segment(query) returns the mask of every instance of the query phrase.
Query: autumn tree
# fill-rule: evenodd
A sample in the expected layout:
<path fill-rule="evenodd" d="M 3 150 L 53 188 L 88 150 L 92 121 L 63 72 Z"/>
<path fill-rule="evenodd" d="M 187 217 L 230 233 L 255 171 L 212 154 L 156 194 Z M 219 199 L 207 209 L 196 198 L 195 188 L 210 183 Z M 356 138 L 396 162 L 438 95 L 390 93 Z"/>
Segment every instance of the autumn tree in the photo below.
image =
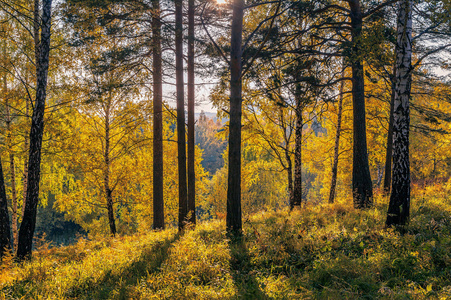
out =
<path fill-rule="evenodd" d="M 339 4 L 321 3 L 311 12 L 326 14 L 331 14 L 329 19 L 318 27 L 327 30 L 334 28 L 335 32 L 330 35 L 326 35 L 321 38 L 321 43 L 328 43 L 332 46 L 329 53 L 322 53 L 326 55 L 333 55 L 346 56 L 350 62 L 352 87 L 351 91 L 353 107 L 353 156 L 352 179 L 352 189 L 355 208 L 364 208 L 372 205 L 372 183 L 368 160 L 368 154 L 366 132 L 365 95 L 365 85 L 364 58 L 365 54 L 364 49 L 365 36 L 362 33 L 366 23 L 371 23 L 373 16 L 377 18 L 377 14 L 386 7 L 397 1 L 381 1 L 376 3 L 367 5 L 366 2 L 358 0 L 346 0 L 346 6 Z"/>
<path fill-rule="evenodd" d="M 412 38 L 412 45 L 413 61 L 411 69 L 412 79 L 412 84 L 416 90 L 412 94 L 413 96 L 424 93 L 435 80 L 430 81 L 432 76 L 434 78 L 438 76 L 433 76 L 434 70 L 428 70 L 430 66 L 436 66 L 443 65 L 443 61 L 444 53 L 449 54 L 449 50 L 451 46 L 449 39 L 450 32 L 449 19 L 449 4 L 445 1 L 423 1 L 425 2 L 412 3 L 412 13 L 413 31 L 415 34 Z M 394 115 L 395 87 L 398 69 L 395 58 L 392 63 L 393 72 L 388 75 L 391 83 L 391 94 L 389 123 L 387 141 L 387 148 L 385 162 L 385 167 L 384 190 L 389 193 L 392 182 L 393 137 Z M 424 106 L 412 105 L 411 109 L 423 115 L 427 119 L 428 117 L 426 112 L 431 112 L 430 108 Z M 446 117 L 437 110 L 433 109 L 436 116 L 442 115 L 446 120 Z M 393 42 L 397 47 L 395 34 L 394 32 Z M 429 72 L 419 72 L 419 70 L 427 71 Z M 432 39 L 435 43 L 429 43 Z M 396 49 L 394 56 L 396 58 Z M 393 27 L 397 26 L 394 23 Z"/>
<path fill-rule="evenodd" d="M 36 68 L 37 85 L 36 90 L 36 95 L 32 118 L 32 122 L 30 132 L 30 142 L 27 185 L 27 191 L 24 214 L 19 233 L 19 239 L 17 253 L 18 259 L 24 259 L 30 256 L 32 251 L 32 243 L 36 220 L 36 214 L 39 195 L 40 169 L 42 140 L 44 128 L 44 114 L 47 84 L 47 78 L 49 66 L 50 38 L 50 34 L 52 6 L 52 0 L 43 0 L 41 26 L 41 34 L 39 52 L 39 57 Z"/>

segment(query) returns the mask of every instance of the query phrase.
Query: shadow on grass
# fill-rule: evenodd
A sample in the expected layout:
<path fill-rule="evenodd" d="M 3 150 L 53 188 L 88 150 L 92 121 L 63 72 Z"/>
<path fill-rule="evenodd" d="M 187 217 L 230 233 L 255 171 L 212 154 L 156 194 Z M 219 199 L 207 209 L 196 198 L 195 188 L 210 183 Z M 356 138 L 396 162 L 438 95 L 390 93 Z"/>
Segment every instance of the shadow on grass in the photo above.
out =
<path fill-rule="evenodd" d="M 261 289 L 257 280 L 253 273 L 253 268 L 250 260 L 250 256 L 243 237 L 233 237 L 229 243 L 229 247 L 231 251 L 231 259 L 230 263 L 232 276 L 236 287 L 237 287 L 239 299 L 272 299 L 264 293 Z"/>
<path fill-rule="evenodd" d="M 94 282 L 86 282 L 71 290 L 68 297 L 73 297 L 85 299 L 111 299 L 112 293 L 116 293 L 114 298 L 123 299 L 129 299 L 127 292 L 127 287 L 138 284 L 142 278 L 146 278 L 148 274 L 160 272 L 160 268 L 163 263 L 168 257 L 170 248 L 181 236 L 180 234 L 176 234 L 167 240 L 157 242 L 149 248 L 144 249 L 140 257 L 125 268 L 121 270 L 119 274 L 115 274 L 111 271 L 108 271 L 101 280 Z"/>

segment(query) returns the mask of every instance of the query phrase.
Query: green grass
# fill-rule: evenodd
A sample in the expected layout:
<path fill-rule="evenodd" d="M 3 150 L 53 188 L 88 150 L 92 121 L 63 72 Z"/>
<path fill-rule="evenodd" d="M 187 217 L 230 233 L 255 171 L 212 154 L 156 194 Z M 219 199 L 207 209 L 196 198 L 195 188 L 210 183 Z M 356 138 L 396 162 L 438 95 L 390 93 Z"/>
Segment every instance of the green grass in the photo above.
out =
<path fill-rule="evenodd" d="M 262 212 L 245 219 L 243 238 L 235 240 L 227 239 L 224 221 L 204 222 L 180 236 L 174 229 L 131 236 L 90 240 L 80 239 L 76 245 L 52 249 L 43 244 L 30 261 L 20 265 L 7 258 L 2 263 L 0 277 L 0 299 L 451 299 L 451 201 L 447 195 L 432 190 L 412 201 L 412 217 L 409 225 L 397 230 L 384 228 L 386 199 L 377 199 L 378 204 L 370 210 L 358 211 L 344 204 L 309 207 L 294 211 Z"/>

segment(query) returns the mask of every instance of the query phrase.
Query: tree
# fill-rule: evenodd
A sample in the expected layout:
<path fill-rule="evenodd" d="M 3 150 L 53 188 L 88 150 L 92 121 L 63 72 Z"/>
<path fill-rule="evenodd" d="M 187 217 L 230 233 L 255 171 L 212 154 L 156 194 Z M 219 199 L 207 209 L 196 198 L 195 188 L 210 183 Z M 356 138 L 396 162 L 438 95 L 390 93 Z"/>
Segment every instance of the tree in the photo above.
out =
<path fill-rule="evenodd" d="M 176 86 L 177 108 L 177 132 L 178 154 L 178 166 L 179 188 L 179 215 L 178 226 L 179 230 L 183 230 L 186 222 L 188 206 L 186 163 L 185 115 L 184 98 L 183 60 L 183 11 L 182 0 L 175 0 L 175 42 L 176 52 L 175 56 L 176 64 Z"/>
<path fill-rule="evenodd" d="M 412 39 L 416 49 L 411 50 L 415 53 L 416 61 L 412 66 L 411 73 L 418 78 L 412 81 L 417 81 L 416 88 L 422 90 L 426 90 L 430 88 L 431 84 L 434 80 L 431 81 L 431 76 L 433 72 L 428 71 L 427 73 L 419 72 L 414 72 L 419 69 L 428 70 L 428 65 L 443 66 L 443 58 L 448 55 L 440 55 L 444 52 L 448 54 L 451 46 L 449 39 L 450 32 L 449 19 L 449 4 L 445 1 L 421 1 L 423 2 L 412 3 L 412 16 L 415 35 Z M 394 110 L 396 74 L 397 70 L 396 61 L 394 60 L 392 65 L 393 71 L 389 76 L 392 90 L 391 93 L 390 110 L 385 163 L 384 191 L 389 193 L 392 182 L 393 136 Z M 417 111 L 423 115 L 425 111 L 431 112 L 430 108 L 414 105 L 410 108 Z M 433 109 L 435 116 L 441 115 L 440 119 L 447 119 L 442 113 L 435 109 Z M 396 44 L 396 35 L 393 38 L 393 44 Z M 430 43 L 431 39 L 435 42 Z"/>
<path fill-rule="evenodd" d="M 1 162 L 0 158 L 0 260 L 6 251 L 11 249 L 11 232 L 9 218 L 7 199 L 6 195 L 4 179 L 2 167 Z"/>
<path fill-rule="evenodd" d="M 32 255 L 32 243 L 36 220 L 36 214 L 39 197 L 40 168 L 41 156 L 42 139 L 44 128 L 44 114 L 47 84 L 47 78 L 49 66 L 50 38 L 51 16 L 51 10 L 52 0 L 43 0 L 41 28 L 41 34 L 38 63 L 36 72 L 37 80 L 36 97 L 33 112 L 30 133 L 30 142 L 27 185 L 27 194 L 23 219 L 19 231 L 19 239 L 17 253 L 17 257 L 22 260 Z"/>
<path fill-rule="evenodd" d="M 8 67 L 4 66 L 3 79 L 3 84 L 4 106 L 5 112 L 6 134 L 6 146 L 8 154 L 9 162 L 10 179 L 11 189 L 11 198 L 12 218 L 11 222 L 12 228 L 14 249 L 17 249 L 18 230 L 17 209 L 18 205 L 17 200 L 17 196 L 15 166 L 15 156 L 13 150 L 12 124 L 12 120 L 10 110 L 12 94 L 8 92 L 7 74 L 6 71 Z M 6 51 L 7 46 L 5 40 L 3 47 L 3 58 L 6 62 L 7 55 Z"/>
<path fill-rule="evenodd" d="M 161 45 L 161 22 L 160 5 L 159 0 L 152 0 L 152 5 L 153 13 L 152 17 L 153 61 L 153 112 L 154 116 L 153 123 L 153 197 L 153 212 L 154 218 L 153 225 L 154 229 L 164 229 L 164 223 L 163 172 L 163 116 L 162 93 L 162 68 Z"/>
<path fill-rule="evenodd" d="M 364 57 L 372 53 L 373 49 L 368 49 L 367 54 L 365 51 L 365 36 L 362 31 L 367 23 L 371 24 L 372 21 L 380 19 L 384 8 L 398 0 L 391 0 L 374 2 L 364 11 L 361 0 L 346 0 L 347 7 L 325 1 L 320 1 L 326 5 L 320 6 L 312 11 L 314 13 L 325 13 L 323 24 L 319 24 L 318 28 L 329 34 L 324 34 L 319 39 L 322 44 L 330 43 L 331 49 L 327 52 L 322 52 L 323 55 L 329 55 L 346 56 L 350 62 L 352 86 L 351 91 L 353 107 L 353 146 L 352 189 L 354 205 L 357 208 L 364 208 L 372 206 L 372 187 L 371 174 L 369 168 L 366 132 L 365 89 Z M 330 31 L 331 27 L 335 30 Z"/>
<path fill-rule="evenodd" d="M 195 210 L 196 206 L 195 199 L 196 194 L 195 193 L 196 188 L 195 185 L 195 116 L 194 108 L 195 104 L 195 99 L 194 56 L 194 40 L 195 36 L 194 19 L 194 0 L 188 0 L 188 59 L 187 63 L 188 71 L 188 167 L 187 171 L 188 177 L 188 214 L 190 224 L 196 224 L 196 214 Z"/>
<path fill-rule="evenodd" d="M 338 169 L 339 147 L 339 143 L 341 130 L 342 116 L 343 105 L 344 93 L 344 87 L 345 81 L 344 83 L 345 70 L 344 61 L 343 59 L 342 72 L 342 76 L 343 80 L 340 83 L 339 94 L 338 109 L 337 120 L 335 140 L 334 151 L 334 157 L 332 170 L 332 174 L 331 183 L 328 203 L 334 203 L 336 186 Z"/>
<path fill-rule="evenodd" d="M 229 163 L 227 194 L 227 207 L 226 226 L 228 231 L 232 234 L 240 234 L 242 229 L 241 210 L 241 136 L 242 94 L 242 38 L 243 26 L 244 4 L 244 0 L 234 0 L 233 3 L 231 41 L 230 68 L 230 102 L 229 143 L 229 153 L 228 157 Z"/>
<path fill-rule="evenodd" d="M 392 191 L 387 215 L 386 226 L 399 225 L 403 225 L 408 222 L 410 213 L 410 172 L 409 149 L 409 136 L 410 116 L 409 105 L 411 89 L 412 51 L 412 0 L 404 0 L 399 2 L 397 28 L 396 63 L 396 70 L 393 125 L 393 170 Z"/>
<path fill-rule="evenodd" d="M 360 1 L 358 0 L 349 0 L 348 3 L 350 7 L 351 31 L 351 38 L 352 44 L 351 48 L 352 54 L 351 60 L 352 78 L 353 123 L 354 132 L 353 147 L 352 189 L 353 191 L 354 206 L 357 208 L 364 208 L 372 205 L 372 186 L 371 177 L 369 169 L 366 135 L 365 102 L 364 79 L 363 56 L 361 48 L 361 38 L 363 18 Z"/>

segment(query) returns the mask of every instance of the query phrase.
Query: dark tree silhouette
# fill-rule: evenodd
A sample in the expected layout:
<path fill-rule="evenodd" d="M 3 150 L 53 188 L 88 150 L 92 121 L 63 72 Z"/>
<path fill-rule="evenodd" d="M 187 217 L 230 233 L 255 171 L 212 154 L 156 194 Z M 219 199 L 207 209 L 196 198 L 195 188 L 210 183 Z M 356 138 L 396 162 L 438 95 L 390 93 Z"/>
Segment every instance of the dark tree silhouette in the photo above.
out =
<path fill-rule="evenodd" d="M 162 84 L 162 65 L 161 42 L 161 23 L 160 4 L 159 0 L 152 0 L 152 6 L 153 12 L 152 17 L 153 64 L 153 112 L 154 116 L 153 125 L 153 199 L 153 225 L 154 229 L 163 229 L 164 227 L 163 173 L 163 127 Z"/>
<path fill-rule="evenodd" d="M 175 0 L 175 24 L 176 72 L 176 86 L 177 108 L 177 129 L 178 151 L 178 167 L 179 189 L 179 206 L 178 227 L 180 231 L 185 227 L 188 207 L 187 206 L 187 185 L 186 162 L 186 149 L 185 126 L 184 97 L 183 61 L 183 13 L 182 0 Z"/>
<path fill-rule="evenodd" d="M 244 4 L 244 0 L 233 0 L 231 43 L 230 70 L 231 74 L 230 87 L 230 111 L 229 134 L 229 152 L 228 156 L 229 162 L 227 195 L 227 211 L 226 222 L 227 230 L 233 234 L 238 234 L 242 231 L 241 208 L 241 127 L 242 105 L 242 40 L 243 24 Z"/>
<path fill-rule="evenodd" d="M 195 131 L 195 97 L 194 58 L 194 40 L 195 36 L 194 19 L 194 0 L 188 0 L 188 56 L 187 60 L 188 76 L 188 129 L 188 168 L 187 172 L 188 178 L 188 214 L 190 224 L 196 224 L 195 206 L 196 208 L 195 197 Z"/>

